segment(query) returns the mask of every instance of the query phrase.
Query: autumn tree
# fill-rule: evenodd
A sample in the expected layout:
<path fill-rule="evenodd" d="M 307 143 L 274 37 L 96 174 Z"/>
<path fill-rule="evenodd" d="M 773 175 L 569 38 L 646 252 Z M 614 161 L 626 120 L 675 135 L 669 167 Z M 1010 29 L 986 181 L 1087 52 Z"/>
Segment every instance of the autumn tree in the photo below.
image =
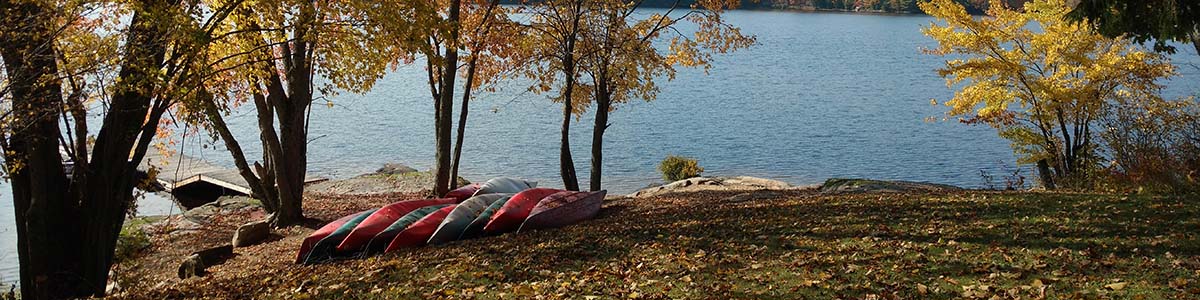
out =
<path fill-rule="evenodd" d="M 633 99 L 654 100 L 659 90 L 656 80 L 662 79 L 671 80 L 675 77 L 675 66 L 702 67 L 706 73 L 710 70 L 713 55 L 751 46 L 756 41 L 753 37 L 742 34 L 740 29 L 725 22 L 721 15 L 724 10 L 737 8 L 738 1 L 700 1 L 689 8 L 680 8 L 684 4 L 677 0 L 665 13 L 656 13 L 642 20 L 631 17 L 642 3 L 619 0 L 606 0 L 591 5 L 585 28 L 580 69 L 590 77 L 593 97 L 596 107 L 591 148 L 590 190 L 601 190 L 603 162 L 603 136 L 609 126 L 608 115 L 620 105 Z M 681 29 L 681 24 L 691 25 L 695 29 Z M 655 46 L 658 42 L 667 44 L 666 48 Z"/>
<path fill-rule="evenodd" d="M 23 299 L 62 299 L 104 295 L 117 237 L 133 198 L 133 190 L 139 183 L 136 169 L 157 136 L 161 117 L 175 104 L 189 98 L 196 76 L 189 64 L 215 25 L 229 15 L 225 5 L 202 14 L 196 12 L 196 2 L 146 0 L 115 3 L 56 1 L 0 1 L 0 17 L 6 25 L 0 29 L 0 46 L 6 77 L 4 100 L 12 104 L 4 116 L 0 146 L 4 148 L 5 166 L 12 183 Z M 86 114 L 79 110 L 92 101 L 103 101 L 104 113 L 96 136 L 89 136 Z M 59 147 L 70 161 L 69 173 Z"/>
<path fill-rule="evenodd" d="M 1158 101 L 1161 87 L 1154 81 L 1173 74 L 1173 68 L 1162 56 L 1131 45 L 1131 41 L 1124 38 L 1107 38 L 1095 31 L 1090 23 L 1064 20 L 1070 9 L 1063 0 L 1040 0 L 1026 3 L 1022 12 L 994 3 L 988 11 L 989 18 L 974 18 L 960 5 L 950 0 L 935 0 L 919 4 L 923 10 L 944 24 L 933 23 L 922 31 L 938 42 L 937 47 L 925 50 L 929 54 L 953 57 L 938 71 L 950 87 L 961 87 L 946 104 L 950 109 L 949 115 L 971 124 L 986 124 L 997 129 L 1001 137 L 1010 140 L 1022 163 L 1036 163 L 1045 188 L 1054 188 L 1058 185 L 1079 186 L 1098 163 L 1098 147 L 1094 140 L 1096 123 L 1115 106 L 1148 101 Z"/>
<path fill-rule="evenodd" d="M 522 29 L 509 19 L 509 8 L 500 6 L 498 0 L 487 0 L 482 2 L 468 4 L 468 8 L 477 13 L 467 13 L 463 20 L 463 28 L 469 29 L 462 38 L 463 50 L 466 54 L 465 72 L 461 76 L 465 78 L 454 144 L 449 187 L 454 188 L 461 184 L 458 179 L 465 133 L 469 112 L 469 105 L 474 91 L 495 83 L 515 70 L 516 66 L 512 53 Z"/>
<path fill-rule="evenodd" d="M 593 0 L 548 0 L 528 3 L 526 13 L 530 16 L 528 24 L 524 24 L 528 32 L 527 39 L 521 44 L 520 59 L 526 67 L 522 73 L 535 83 L 528 89 L 535 93 L 548 93 L 557 87 L 558 93 L 550 99 L 563 104 L 560 145 L 560 173 L 565 189 L 575 191 L 580 190 L 570 146 L 569 137 L 571 118 L 584 112 L 590 101 L 590 86 L 579 83 L 581 75 L 578 65 L 580 57 L 578 44 L 592 8 Z"/>
<path fill-rule="evenodd" d="M 211 72 L 201 101 L 189 110 L 204 116 L 198 119 L 221 138 L 233 157 L 240 174 L 251 186 L 254 196 L 262 200 L 265 210 L 272 214 L 274 225 L 281 227 L 303 222 L 303 192 L 306 175 L 309 116 L 316 95 L 330 97 L 341 91 L 364 93 L 387 71 L 387 66 L 401 60 L 399 45 L 386 38 L 393 34 L 410 34 L 412 17 L 421 7 L 410 6 L 408 1 L 346 1 L 327 3 L 307 1 L 265 1 L 245 4 L 218 32 L 220 39 L 214 40 L 203 63 Z M 223 119 L 225 114 L 246 102 L 252 103 L 257 117 L 263 156 L 260 162 L 250 163 Z M 323 78 L 319 84 L 313 78 Z"/>

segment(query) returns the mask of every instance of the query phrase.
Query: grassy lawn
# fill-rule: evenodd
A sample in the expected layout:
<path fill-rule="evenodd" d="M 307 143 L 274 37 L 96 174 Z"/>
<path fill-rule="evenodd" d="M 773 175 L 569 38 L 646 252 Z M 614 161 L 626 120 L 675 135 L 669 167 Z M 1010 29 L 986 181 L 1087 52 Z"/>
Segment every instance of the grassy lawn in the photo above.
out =
<path fill-rule="evenodd" d="M 205 278 L 189 279 L 165 288 L 130 291 L 129 298 L 238 297 L 297 299 L 497 298 L 646 299 L 691 298 L 824 299 L 1069 298 L 1092 299 L 1200 299 L 1200 201 L 1191 198 L 1131 197 L 1116 195 L 957 193 L 947 194 L 860 194 L 829 196 L 799 191 L 780 198 L 731 203 L 725 200 L 732 193 L 703 193 L 610 201 L 597 219 L 563 229 L 534 231 L 422 248 L 365 259 L 306 266 L 289 264 L 305 229 L 257 250 L 252 246 Z"/>

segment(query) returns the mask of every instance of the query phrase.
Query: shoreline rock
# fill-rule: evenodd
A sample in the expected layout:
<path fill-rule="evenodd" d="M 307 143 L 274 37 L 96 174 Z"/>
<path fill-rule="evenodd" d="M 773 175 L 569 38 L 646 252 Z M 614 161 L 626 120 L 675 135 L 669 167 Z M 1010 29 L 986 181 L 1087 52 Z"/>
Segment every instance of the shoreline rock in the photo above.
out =
<path fill-rule="evenodd" d="M 816 189 L 816 186 L 797 186 L 783 181 L 746 176 L 736 176 L 734 177 L 698 177 L 686 179 L 658 186 L 642 189 L 628 195 L 633 198 L 642 198 L 658 196 L 673 193 L 707 191 L 759 191 L 763 190 L 780 191 Z"/>
<path fill-rule="evenodd" d="M 417 171 L 401 164 L 388 163 L 373 173 L 364 174 L 345 179 L 328 180 L 306 186 L 305 191 L 314 193 L 364 196 L 397 193 L 428 193 L 435 179 L 435 175 L 430 171 Z M 459 180 L 463 185 L 471 182 L 460 177 Z"/>
<path fill-rule="evenodd" d="M 817 189 L 824 194 L 859 193 L 875 192 L 880 193 L 926 192 L 939 192 L 963 190 L 962 188 L 950 185 L 924 182 L 904 181 L 894 180 L 896 181 L 863 179 L 830 178 Z"/>

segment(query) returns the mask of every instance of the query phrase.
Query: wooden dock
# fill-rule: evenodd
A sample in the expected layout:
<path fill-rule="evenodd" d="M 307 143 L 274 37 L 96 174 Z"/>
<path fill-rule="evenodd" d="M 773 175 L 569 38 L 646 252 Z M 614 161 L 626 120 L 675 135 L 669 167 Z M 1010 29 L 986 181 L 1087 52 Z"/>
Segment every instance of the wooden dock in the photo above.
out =
<path fill-rule="evenodd" d="M 138 171 L 147 172 L 153 167 L 159 169 L 155 180 L 168 192 L 173 192 L 177 190 L 194 189 L 206 189 L 219 188 L 249 196 L 252 192 L 249 185 L 239 173 L 237 169 L 219 166 L 207 161 L 187 155 L 176 153 L 166 156 L 154 149 L 150 149 L 138 167 Z M 318 182 L 327 179 L 308 175 L 305 179 L 305 183 Z"/>

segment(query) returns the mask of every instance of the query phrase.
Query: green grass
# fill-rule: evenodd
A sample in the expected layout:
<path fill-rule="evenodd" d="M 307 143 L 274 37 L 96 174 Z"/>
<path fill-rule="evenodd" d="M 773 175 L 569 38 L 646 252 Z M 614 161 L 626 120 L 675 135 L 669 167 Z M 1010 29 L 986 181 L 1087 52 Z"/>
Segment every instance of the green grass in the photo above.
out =
<path fill-rule="evenodd" d="M 222 296 L 203 291 L 221 290 L 273 298 L 361 299 L 478 298 L 526 299 L 537 295 L 546 298 L 737 299 L 947 299 L 970 298 L 1184 299 L 1200 297 L 1200 210 L 1196 200 L 1183 197 L 1128 197 L 1107 195 L 962 193 L 926 195 L 900 194 L 857 194 L 833 196 L 799 193 L 782 198 L 735 203 L 724 203 L 725 192 L 611 201 L 597 219 L 566 228 L 534 231 L 415 249 L 371 258 L 300 267 L 290 265 L 270 266 L 265 273 L 276 276 L 260 285 L 214 280 L 217 287 L 191 286 L 162 296 Z"/>
<path fill-rule="evenodd" d="M 119 234 L 114 256 L 116 262 L 121 262 L 126 260 L 135 258 L 142 251 L 149 247 L 151 243 L 149 237 L 142 229 L 143 226 L 161 219 L 161 216 L 153 216 L 149 217 L 138 217 L 127 219 L 124 223 Z"/>

